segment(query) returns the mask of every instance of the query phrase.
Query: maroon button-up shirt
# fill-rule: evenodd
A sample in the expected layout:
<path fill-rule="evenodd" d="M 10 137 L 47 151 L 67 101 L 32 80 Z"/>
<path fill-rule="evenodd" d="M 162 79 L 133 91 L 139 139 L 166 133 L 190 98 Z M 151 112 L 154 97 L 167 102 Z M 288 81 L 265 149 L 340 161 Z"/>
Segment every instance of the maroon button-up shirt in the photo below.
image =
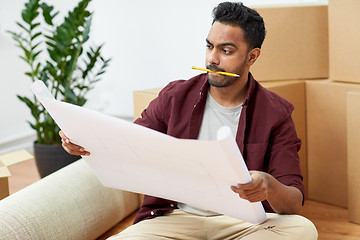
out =
<path fill-rule="evenodd" d="M 270 174 L 283 184 L 296 187 L 304 194 L 304 189 L 298 152 L 302 143 L 297 136 L 291 114 L 294 109 L 293 105 L 284 99 L 262 87 L 249 72 L 248 83 L 248 91 L 244 101 L 236 137 L 236 141 L 249 170 L 256 170 L 266 172 Z M 206 74 L 202 74 L 187 80 L 181 80 L 172 82 L 165 87 L 143 112 L 141 117 L 134 122 L 157 131 L 182 139 L 197 139 L 202 121 L 209 86 Z M 151 196 L 145 196 L 143 204 L 136 216 L 134 223 L 161 215 L 178 207 L 176 202 Z M 263 206 L 267 212 L 274 212 L 267 201 L 263 201 Z"/>

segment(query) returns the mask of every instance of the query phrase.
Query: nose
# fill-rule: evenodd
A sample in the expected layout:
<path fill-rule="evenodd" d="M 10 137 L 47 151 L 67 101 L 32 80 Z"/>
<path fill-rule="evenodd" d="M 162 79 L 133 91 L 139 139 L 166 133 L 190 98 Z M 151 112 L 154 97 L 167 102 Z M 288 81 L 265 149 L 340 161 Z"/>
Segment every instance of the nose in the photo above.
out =
<path fill-rule="evenodd" d="M 220 61 L 219 63 L 219 57 L 217 52 L 216 49 L 211 49 L 211 50 L 209 49 L 206 54 L 207 65 L 219 65 Z"/>

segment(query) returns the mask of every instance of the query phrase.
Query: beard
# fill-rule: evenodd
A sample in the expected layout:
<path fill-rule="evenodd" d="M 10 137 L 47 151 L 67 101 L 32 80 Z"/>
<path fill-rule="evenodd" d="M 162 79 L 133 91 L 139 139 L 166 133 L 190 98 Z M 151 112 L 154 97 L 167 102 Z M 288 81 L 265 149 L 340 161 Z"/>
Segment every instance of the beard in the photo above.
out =
<path fill-rule="evenodd" d="M 245 64 L 246 64 L 246 60 L 232 73 L 235 73 L 239 75 L 240 77 L 234 77 L 218 74 L 211 73 L 207 73 L 208 81 L 209 84 L 214 87 L 222 88 L 230 86 L 234 83 L 239 80 L 242 75 L 244 74 Z M 207 69 L 217 72 L 217 71 L 226 72 L 226 70 L 218 67 L 214 65 L 207 65 Z"/>

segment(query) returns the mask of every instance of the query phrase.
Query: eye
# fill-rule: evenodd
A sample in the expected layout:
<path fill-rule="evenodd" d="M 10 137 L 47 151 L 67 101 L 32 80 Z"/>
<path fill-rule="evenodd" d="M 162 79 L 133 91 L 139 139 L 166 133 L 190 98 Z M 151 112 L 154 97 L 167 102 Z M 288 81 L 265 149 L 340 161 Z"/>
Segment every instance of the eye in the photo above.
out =
<path fill-rule="evenodd" d="M 231 51 L 227 49 L 223 49 L 223 53 L 227 55 L 230 55 L 231 53 Z"/>
<path fill-rule="evenodd" d="M 209 44 L 208 45 L 207 43 L 206 48 L 210 50 L 213 49 L 213 46 Z"/>

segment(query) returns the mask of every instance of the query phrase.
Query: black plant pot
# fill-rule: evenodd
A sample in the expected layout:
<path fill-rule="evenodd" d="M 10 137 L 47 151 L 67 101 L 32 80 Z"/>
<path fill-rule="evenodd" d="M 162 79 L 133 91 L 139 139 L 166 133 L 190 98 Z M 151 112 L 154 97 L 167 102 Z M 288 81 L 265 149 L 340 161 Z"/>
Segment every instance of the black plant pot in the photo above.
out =
<path fill-rule="evenodd" d="M 42 178 L 58 170 L 67 165 L 72 163 L 81 158 L 80 156 L 71 155 L 64 150 L 61 145 L 49 145 L 39 144 L 35 142 L 34 145 L 34 151 L 36 163 L 41 178 Z"/>

